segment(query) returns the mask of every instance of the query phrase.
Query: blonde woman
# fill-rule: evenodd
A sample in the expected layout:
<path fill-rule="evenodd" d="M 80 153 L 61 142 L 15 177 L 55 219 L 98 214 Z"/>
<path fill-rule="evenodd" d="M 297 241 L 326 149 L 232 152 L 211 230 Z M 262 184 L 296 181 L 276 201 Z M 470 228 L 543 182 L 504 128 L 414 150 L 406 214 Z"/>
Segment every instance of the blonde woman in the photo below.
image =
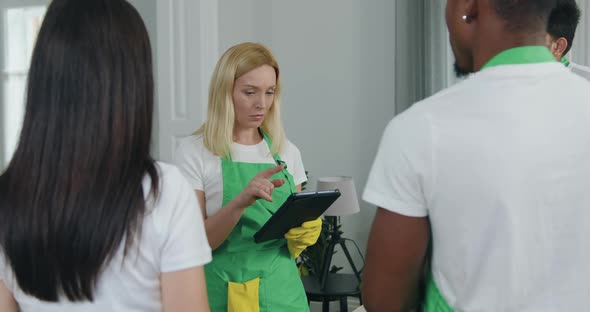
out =
<path fill-rule="evenodd" d="M 210 84 L 207 121 L 195 134 L 181 141 L 177 153 L 177 163 L 195 191 L 203 213 L 208 238 L 213 250 L 213 262 L 206 266 L 206 278 L 210 303 L 212 311 L 307 311 L 308 305 L 305 294 L 294 260 L 305 248 L 317 240 L 321 227 L 320 219 L 304 223 L 302 227 L 293 229 L 282 239 L 260 244 L 254 242 L 253 235 L 271 216 L 291 193 L 299 191 L 306 177 L 300 153 L 296 146 L 286 139 L 280 116 L 280 90 L 279 67 L 272 53 L 264 46 L 254 43 L 243 43 L 232 47 L 223 54 L 216 67 Z"/>

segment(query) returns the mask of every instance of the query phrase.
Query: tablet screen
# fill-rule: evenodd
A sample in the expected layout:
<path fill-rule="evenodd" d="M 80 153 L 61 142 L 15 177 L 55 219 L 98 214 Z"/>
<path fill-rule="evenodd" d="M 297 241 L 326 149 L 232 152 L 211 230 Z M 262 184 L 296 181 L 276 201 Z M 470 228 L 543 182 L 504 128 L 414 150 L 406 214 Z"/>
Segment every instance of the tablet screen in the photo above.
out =
<path fill-rule="evenodd" d="M 329 191 L 305 192 L 291 194 L 276 212 L 263 226 L 254 236 L 255 242 L 259 243 L 274 239 L 278 239 L 283 238 L 284 234 L 292 228 L 301 226 L 303 222 L 314 220 L 321 216 L 336 200 L 340 195 L 339 189 Z"/>

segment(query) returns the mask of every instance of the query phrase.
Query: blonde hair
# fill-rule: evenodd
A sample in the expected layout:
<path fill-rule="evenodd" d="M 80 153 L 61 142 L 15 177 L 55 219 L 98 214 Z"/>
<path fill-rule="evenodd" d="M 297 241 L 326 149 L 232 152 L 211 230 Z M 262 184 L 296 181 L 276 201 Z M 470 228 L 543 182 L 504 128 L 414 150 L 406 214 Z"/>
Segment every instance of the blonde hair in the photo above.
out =
<path fill-rule="evenodd" d="M 216 66 L 211 79 L 209 91 L 207 120 L 195 134 L 202 135 L 205 147 L 217 156 L 224 157 L 230 156 L 230 147 L 233 142 L 233 132 L 235 119 L 233 98 L 232 97 L 235 80 L 250 71 L 263 65 L 268 65 L 274 68 L 276 75 L 276 85 L 274 99 L 270 109 L 261 126 L 262 130 L 269 136 L 272 141 L 271 154 L 280 153 L 286 141 L 280 113 L 280 84 L 278 63 L 269 49 L 258 43 L 245 42 L 231 47 L 223 54 Z"/>

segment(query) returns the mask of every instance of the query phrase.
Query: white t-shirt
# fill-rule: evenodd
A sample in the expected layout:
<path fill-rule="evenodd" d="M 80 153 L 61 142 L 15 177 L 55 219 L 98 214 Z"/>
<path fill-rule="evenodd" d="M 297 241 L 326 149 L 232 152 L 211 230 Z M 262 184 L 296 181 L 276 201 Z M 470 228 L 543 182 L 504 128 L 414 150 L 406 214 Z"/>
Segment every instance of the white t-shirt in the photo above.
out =
<path fill-rule="evenodd" d="M 193 189 L 203 191 L 206 198 L 206 207 L 207 217 L 215 214 L 218 210 L 222 208 L 223 188 L 221 162 L 221 158 L 210 152 L 203 144 L 202 136 L 195 136 L 193 135 L 180 140 L 178 148 L 175 155 L 175 163 L 188 181 Z M 275 164 L 275 161 L 265 140 L 255 145 L 244 145 L 236 143 L 232 143 L 231 150 L 232 160 L 236 162 L 255 163 L 264 163 Z M 301 157 L 300 152 L 296 146 L 287 140 L 282 152 L 279 155 L 282 161 L 286 163 L 287 169 L 293 176 L 295 185 L 299 185 L 307 180 Z"/>
<path fill-rule="evenodd" d="M 363 195 L 364 201 L 403 215 L 415 217 L 429 216 L 433 235 L 433 258 L 432 269 L 435 282 L 448 303 L 458 311 L 587 311 L 590 293 L 590 179 L 590 83 L 574 75 L 561 64 L 551 63 L 491 67 L 473 75 L 465 81 L 415 105 L 391 121 L 385 131 Z"/>
<path fill-rule="evenodd" d="M 91 312 L 118 311 L 125 312 L 162 311 L 160 276 L 162 272 L 172 272 L 203 265 L 211 261 L 211 250 L 207 240 L 200 209 L 193 191 L 175 166 L 158 163 L 160 183 L 160 197 L 155 205 L 153 199 L 147 201 L 148 212 L 145 216 L 140 240 L 129 249 L 127 257 L 123 258 L 123 243 L 99 278 L 94 302 L 71 303 L 66 301 L 58 303 L 47 303 L 25 294 L 20 290 L 11 271 L 3 262 L 3 255 L 0 254 L 0 278 L 12 292 L 22 311 L 47 312 L 87 311 Z M 144 194 L 148 194 L 150 187 L 150 180 L 147 175 L 143 182 Z"/>
<path fill-rule="evenodd" d="M 569 66 L 567 67 L 574 73 L 588 80 L 590 80 L 590 67 L 584 66 L 570 62 Z"/>

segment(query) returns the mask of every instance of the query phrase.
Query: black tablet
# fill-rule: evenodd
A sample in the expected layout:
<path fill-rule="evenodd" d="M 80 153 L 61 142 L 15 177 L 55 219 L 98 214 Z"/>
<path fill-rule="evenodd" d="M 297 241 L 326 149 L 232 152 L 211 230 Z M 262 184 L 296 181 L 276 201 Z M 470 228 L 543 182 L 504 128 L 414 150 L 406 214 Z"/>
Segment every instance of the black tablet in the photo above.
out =
<path fill-rule="evenodd" d="M 292 228 L 301 226 L 303 222 L 314 220 L 321 216 L 336 200 L 340 195 L 339 189 L 331 191 L 304 192 L 291 194 L 276 212 L 262 227 L 254 236 L 255 242 L 259 243 L 275 239 L 283 238 L 285 234 Z"/>

